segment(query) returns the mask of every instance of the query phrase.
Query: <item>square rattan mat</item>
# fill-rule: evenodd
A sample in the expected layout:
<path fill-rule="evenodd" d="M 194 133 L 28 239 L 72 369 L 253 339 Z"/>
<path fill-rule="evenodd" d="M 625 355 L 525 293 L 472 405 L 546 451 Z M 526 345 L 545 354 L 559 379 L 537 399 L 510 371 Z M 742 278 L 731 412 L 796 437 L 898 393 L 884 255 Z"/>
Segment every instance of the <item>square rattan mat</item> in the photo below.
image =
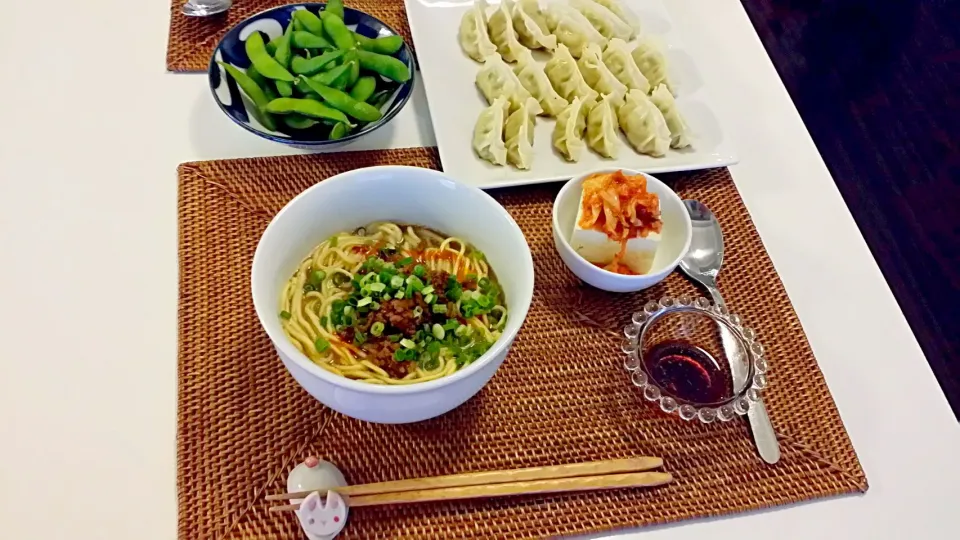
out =
<path fill-rule="evenodd" d="M 698 291 L 676 272 L 654 289 L 631 295 L 608 294 L 583 285 L 565 269 L 551 239 L 551 205 L 559 185 L 505 189 L 493 193 L 518 222 L 532 248 L 537 284 L 530 312 L 510 354 L 488 385 L 466 404 L 439 418 L 411 425 L 377 425 L 354 420 L 329 410 L 308 396 L 285 371 L 255 315 L 249 289 L 249 269 L 259 237 L 273 215 L 295 195 L 324 178 L 351 169 L 389 163 L 439 168 L 436 149 L 412 149 L 186 163 L 179 168 L 179 367 L 178 446 L 179 539 L 212 538 L 295 539 L 301 534 L 294 515 L 268 514 L 263 494 L 284 491 L 286 473 L 307 455 L 318 455 L 339 465 L 353 483 L 646 455 L 662 456 L 676 480 L 664 488 L 355 509 L 344 538 L 535 538 L 660 523 L 729 513 L 866 490 L 868 483 L 792 306 L 726 169 L 665 177 L 683 197 L 699 198 L 713 209 L 724 226 L 728 249 L 720 284 L 727 301 L 757 331 L 771 362 L 766 402 L 782 446 L 782 460 L 775 466 L 764 465 L 756 454 L 744 420 L 704 425 L 661 414 L 630 384 L 616 334 L 585 323 L 584 318 L 616 330 L 647 300 Z"/>
<path fill-rule="evenodd" d="M 194 72 L 207 70 L 214 48 L 225 33 L 239 22 L 259 12 L 292 2 L 281 0 L 234 0 L 233 5 L 227 13 L 218 16 L 202 18 L 185 16 L 180 12 L 185 0 L 171 0 L 170 21 L 166 62 L 168 70 L 178 72 Z M 412 40 L 403 0 L 346 0 L 346 6 L 366 13 L 379 19 L 401 34 L 412 48 Z"/>

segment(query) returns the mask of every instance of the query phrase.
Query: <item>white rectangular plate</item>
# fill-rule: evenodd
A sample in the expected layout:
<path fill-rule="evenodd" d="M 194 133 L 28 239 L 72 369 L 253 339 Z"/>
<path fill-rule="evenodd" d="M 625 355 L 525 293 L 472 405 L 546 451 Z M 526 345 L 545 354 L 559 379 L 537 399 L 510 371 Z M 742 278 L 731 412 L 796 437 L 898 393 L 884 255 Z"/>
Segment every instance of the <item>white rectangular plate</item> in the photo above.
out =
<path fill-rule="evenodd" d="M 665 47 L 671 78 L 678 92 L 677 105 L 694 134 L 693 147 L 681 151 L 671 150 L 661 159 L 636 153 L 620 132 L 621 147 L 618 159 L 606 159 L 589 150 L 585 151 L 580 161 L 574 164 L 566 161 L 552 148 L 551 137 L 555 122 L 553 118 L 537 117 L 535 132 L 533 165 L 525 172 L 510 166 L 496 166 L 478 158 L 472 149 L 472 133 L 477 118 L 487 103 L 473 82 L 481 65 L 469 58 L 460 48 L 457 33 L 462 16 L 474 3 L 469 0 L 406 0 L 407 11 L 444 172 L 460 181 L 483 188 L 493 188 L 564 180 L 594 170 L 613 166 L 639 170 L 650 173 L 692 170 L 725 166 L 737 161 L 730 144 L 725 138 L 696 61 L 683 45 L 675 25 L 660 0 L 621 0 L 640 17 L 642 33 L 656 35 Z M 550 55 L 536 50 L 535 55 L 543 64 Z M 491 0 L 488 16 L 499 2 Z"/>

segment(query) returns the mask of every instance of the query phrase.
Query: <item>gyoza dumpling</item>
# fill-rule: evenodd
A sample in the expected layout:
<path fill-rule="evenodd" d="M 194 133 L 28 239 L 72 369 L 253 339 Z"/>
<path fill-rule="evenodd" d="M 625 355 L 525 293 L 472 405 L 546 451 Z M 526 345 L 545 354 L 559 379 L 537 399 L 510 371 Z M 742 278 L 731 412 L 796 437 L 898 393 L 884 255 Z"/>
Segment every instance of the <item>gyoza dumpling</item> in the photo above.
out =
<path fill-rule="evenodd" d="M 575 96 L 591 101 L 597 98 L 597 94 L 584 79 L 577 66 L 576 62 L 567 46 L 561 43 L 554 52 L 553 56 L 544 66 L 545 73 L 556 91 L 567 101 L 572 101 Z"/>
<path fill-rule="evenodd" d="M 679 111 L 673 96 L 664 84 L 660 84 L 651 94 L 650 98 L 663 115 L 671 136 L 671 142 L 670 146 L 673 148 L 683 148 L 691 145 L 688 126 L 682 117 Z"/>
<path fill-rule="evenodd" d="M 492 104 L 498 96 L 505 96 L 511 105 L 511 110 L 518 107 L 531 95 L 522 84 L 508 64 L 507 65 L 498 54 L 494 53 L 484 58 L 484 66 L 477 72 L 475 83 L 482 92 L 488 103 Z M 535 114 L 539 114 L 542 110 L 537 110 Z"/>
<path fill-rule="evenodd" d="M 646 94 L 650 92 L 650 85 L 647 79 L 639 69 L 633 59 L 626 42 L 618 38 L 614 38 L 609 41 L 602 55 L 603 62 L 613 75 L 629 89 L 639 90 Z"/>
<path fill-rule="evenodd" d="M 634 34 L 639 33 L 641 29 L 640 21 L 636 14 L 632 12 L 629 8 L 623 5 L 617 0 L 592 0 L 594 1 L 612 12 L 619 18 L 630 26 L 634 30 Z"/>
<path fill-rule="evenodd" d="M 632 57 L 640 70 L 648 80 L 651 87 L 655 88 L 661 84 L 665 84 L 670 92 L 675 95 L 677 94 L 668 77 L 666 60 L 664 55 L 657 42 L 651 36 L 647 36 L 640 39 L 637 46 L 632 53 Z"/>
<path fill-rule="evenodd" d="M 496 52 L 496 47 L 491 41 L 488 35 L 485 11 L 487 5 L 485 0 L 476 0 L 474 6 L 464 13 L 459 29 L 459 42 L 461 47 L 467 55 L 478 62 L 482 62 L 484 57 Z"/>
<path fill-rule="evenodd" d="M 583 53 L 577 63 L 580 72 L 585 80 L 593 89 L 602 94 L 612 94 L 617 103 L 620 104 L 629 89 L 614 76 L 602 61 L 601 50 L 597 44 L 591 43 L 584 47 Z"/>
<path fill-rule="evenodd" d="M 483 110 L 479 116 L 474 128 L 472 144 L 474 150 L 479 157 L 496 165 L 506 165 L 507 152 L 503 136 L 504 121 L 507 113 L 508 105 L 507 97 L 498 96 L 491 105 Z"/>
<path fill-rule="evenodd" d="M 535 115 L 532 111 L 531 106 L 539 106 L 534 98 L 529 98 L 508 117 L 504 130 L 504 136 L 506 140 L 507 161 L 523 171 L 529 169 L 532 163 L 533 155 L 534 119 Z"/>
<path fill-rule="evenodd" d="M 544 71 L 535 61 L 529 50 L 519 56 L 514 72 L 522 85 L 539 103 L 545 115 L 555 117 L 568 105 L 568 101 L 559 95 L 554 89 Z"/>
<path fill-rule="evenodd" d="M 585 148 L 585 144 L 582 138 L 586 122 L 586 113 L 585 104 L 579 97 L 575 97 L 568 106 L 558 116 L 552 136 L 553 146 L 569 161 L 578 162 Z"/>
<path fill-rule="evenodd" d="M 514 62 L 520 50 L 525 47 L 519 42 L 517 34 L 513 25 L 512 18 L 510 11 L 511 3 L 507 0 L 502 0 L 499 6 L 490 17 L 488 23 L 490 37 L 492 41 L 496 46 L 501 56 L 508 62 Z"/>
<path fill-rule="evenodd" d="M 530 49 L 537 49 L 544 48 L 552 50 L 556 47 L 557 41 L 556 37 L 550 34 L 545 18 L 540 9 L 538 0 L 521 0 L 512 7 L 512 23 L 521 44 Z"/>
<path fill-rule="evenodd" d="M 608 38 L 619 38 L 627 40 L 631 39 L 634 35 L 634 31 L 632 27 L 608 9 L 592 0 L 569 0 L 571 6 L 578 11 L 583 14 L 590 23 L 599 33 Z"/>
<path fill-rule="evenodd" d="M 618 119 L 620 128 L 624 133 L 631 144 L 638 152 L 658 157 L 663 156 L 669 148 L 671 140 L 669 129 L 661 112 L 646 95 L 637 90 L 630 90 L 627 95 L 625 102 L 618 110 Z"/>
<path fill-rule="evenodd" d="M 612 96 L 608 94 L 603 96 L 600 102 L 591 108 L 586 118 L 586 142 L 593 150 L 605 157 L 616 158 L 619 150 L 619 139 L 617 135 L 618 124 L 615 105 Z"/>
<path fill-rule="evenodd" d="M 585 45 L 592 42 L 602 45 L 606 43 L 606 38 L 596 30 L 581 13 L 565 3 L 555 2 L 548 5 L 546 13 L 547 23 L 550 30 L 556 37 L 559 43 L 566 45 L 573 56 L 579 57 Z"/>

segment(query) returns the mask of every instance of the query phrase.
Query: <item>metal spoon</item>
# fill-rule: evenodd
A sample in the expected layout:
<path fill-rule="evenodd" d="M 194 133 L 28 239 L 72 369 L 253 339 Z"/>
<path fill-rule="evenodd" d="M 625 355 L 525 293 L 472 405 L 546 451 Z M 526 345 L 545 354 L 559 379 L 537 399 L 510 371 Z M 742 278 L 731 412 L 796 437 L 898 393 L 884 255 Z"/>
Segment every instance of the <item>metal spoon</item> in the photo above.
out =
<path fill-rule="evenodd" d="M 183 15 L 194 17 L 207 17 L 219 14 L 228 10 L 232 5 L 232 0 L 188 0 L 181 8 Z"/>
<path fill-rule="evenodd" d="M 726 306 L 717 286 L 716 279 L 723 261 L 724 247 L 722 233 L 719 223 L 709 208 L 696 200 L 685 200 L 684 204 L 691 218 L 693 231 L 690 249 L 680 263 L 681 270 L 691 278 L 705 287 L 717 306 Z M 772 465 L 780 460 L 780 451 L 776 436 L 762 400 L 759 400 L 749 408 L 747 415 L 757 449 L 762 459 Z M 746 378 L 746 373 L 741 363 L 736 360 L 734 354 L 725 354 L 729 358 L 734 387 L 738 387 Z M 735 341 L 731 335 L 725 335 L 722 330 L 721 335 L 725 349 L 730 349 Z"/>

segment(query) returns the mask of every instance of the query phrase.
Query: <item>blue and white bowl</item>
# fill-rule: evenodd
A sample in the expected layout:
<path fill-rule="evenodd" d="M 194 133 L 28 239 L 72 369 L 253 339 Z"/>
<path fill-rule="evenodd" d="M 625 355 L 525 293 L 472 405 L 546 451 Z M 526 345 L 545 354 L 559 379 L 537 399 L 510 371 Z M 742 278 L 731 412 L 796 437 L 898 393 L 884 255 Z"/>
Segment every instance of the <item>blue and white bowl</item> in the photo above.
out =
<path fill-rule="evenodd" d="M 315 149 L 323 147 L 335 147 L 368 134 L 386 124 L 404 107 L 411 95 L 416 74 L 413 56 L 406 42 L 394 56 L 406 64 L 412 77 L 402 85 L 389 80 L 391 85 L 398 85 L 391 96 L 381 108 L 383 115 L 380 120 L 370 123 L 338 140 L 327 140 L 323 133 L 305 130 L 301 133 L 292 134 L 268 129 L 259 122 L 251 112 L 254 108 L 252 101 L 240 91 L 235 82 L 217 62 L 222 61 L 246 70 L 250 63 L 245 51 L 244 40 L 256 30 L 267 36 L 266 41 L 280 36 L 296 10 L 307 9 L 317 13 L 326 8 L 324 3 L 302 3 L 284 5 L 258 13 L 244 20 L 228 31 L 218 44 L 212 56 L 208 71 L 209 84 L 215 101 L 226 115 L 241 127 L 266 139 L 304 149 Z M 373 38 L 398 34 L 395 30 L 376 18 L 362 12 L 346 7 L 344 11 L 344 21 L 347 27 L 362 35 Z M 384 83 L 389 81 L 381 77 Z"/>

